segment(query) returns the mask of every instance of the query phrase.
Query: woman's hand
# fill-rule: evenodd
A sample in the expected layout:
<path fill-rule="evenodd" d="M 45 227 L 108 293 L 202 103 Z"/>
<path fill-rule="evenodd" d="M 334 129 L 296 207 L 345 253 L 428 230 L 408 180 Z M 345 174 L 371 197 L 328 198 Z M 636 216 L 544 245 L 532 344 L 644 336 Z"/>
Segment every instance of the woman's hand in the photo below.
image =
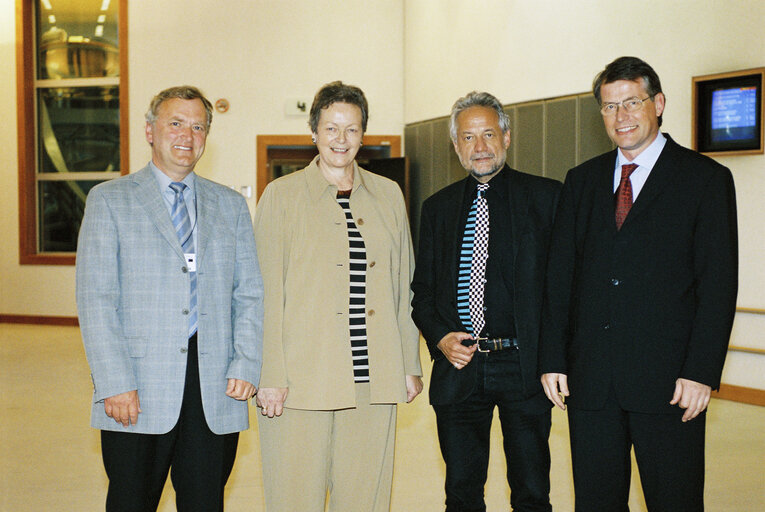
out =
<path fill-rule="evenodd" d="M 270 418 L 281 415 L 283 411 L 283 405 L 287 397 L 288 392 L 288 388 L 284 387 L 285 388 L 260 388 L 256 395 L 256 404 L 262 408 L 261 414 Z"/>
<path fill-rule="evenodd" d="M 423 388 L 423 382 L 419 376 L 410 375 L 406 375 L 407 399 L 407 403 L 412 402 L 417 395 L 420 394 Z"/>

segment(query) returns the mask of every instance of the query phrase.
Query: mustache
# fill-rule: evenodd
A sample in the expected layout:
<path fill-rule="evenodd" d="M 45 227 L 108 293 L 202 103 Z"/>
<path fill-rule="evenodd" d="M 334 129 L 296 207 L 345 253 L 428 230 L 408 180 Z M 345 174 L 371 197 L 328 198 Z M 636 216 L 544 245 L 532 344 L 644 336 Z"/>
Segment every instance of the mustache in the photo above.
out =
<path fill-rule="evenodd" d="M 478 159 L 487 158 L 495 158 L 495 154 L 490 152 L 482 152 L 471 156 L 470 160 L 473 161 Z"/>

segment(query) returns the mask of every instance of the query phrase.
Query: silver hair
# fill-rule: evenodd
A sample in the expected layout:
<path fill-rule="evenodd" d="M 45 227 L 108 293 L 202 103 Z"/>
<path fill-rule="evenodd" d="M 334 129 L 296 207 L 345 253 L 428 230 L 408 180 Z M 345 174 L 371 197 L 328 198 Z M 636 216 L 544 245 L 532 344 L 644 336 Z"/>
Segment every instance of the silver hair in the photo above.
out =
<path fill-rule="evenodd" d="M 457 100 L 452 107 L 450 121 L 450 135 L 453 141 L 457 141 L 457 133 L 456 120 L 458 115 L 463 111 L 471 107 L 478 106 L 484 107 L 492 109 L 497 113 L 500 127 L 503 134 L 510 131 L 510 123 L 508 115 L 505 113 L 499 100 L 494 96 L 489 93 L 485 92 L 472 91 L 465 96 Z"/>

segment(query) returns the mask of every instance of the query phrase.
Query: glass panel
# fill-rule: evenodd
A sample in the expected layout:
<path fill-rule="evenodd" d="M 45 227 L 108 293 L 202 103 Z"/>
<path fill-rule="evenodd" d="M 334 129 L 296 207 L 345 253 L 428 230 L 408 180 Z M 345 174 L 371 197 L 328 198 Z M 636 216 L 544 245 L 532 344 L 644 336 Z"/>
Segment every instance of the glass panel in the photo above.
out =
<path fill-rule="evenodd" d="M 38 172 L 99 172 L 120 170 L 119 86 L 106 86 L 104 87 L 44 88 L 38 89 L 38 110 L 39 120 L 38 131 L 39 163 Z"/>
<path fill-rule="evenodd" d="M 97 180 L 89 181 L 46 181 L 38 182 L 39 192 L 38 218 L 39 222 L 39 251 L 44 252 L 76 252 L 78 234 L 85 206 L 85 199 L 91 188 L 103 181 Z"/>
<path fill-rule="evenodd" d="M 94 77 L 119 77 L 118 24 L 118 0 L 38 0 L 36 7 L 37 26 L 38 72 L 38 79 L 52 79 Z"/>

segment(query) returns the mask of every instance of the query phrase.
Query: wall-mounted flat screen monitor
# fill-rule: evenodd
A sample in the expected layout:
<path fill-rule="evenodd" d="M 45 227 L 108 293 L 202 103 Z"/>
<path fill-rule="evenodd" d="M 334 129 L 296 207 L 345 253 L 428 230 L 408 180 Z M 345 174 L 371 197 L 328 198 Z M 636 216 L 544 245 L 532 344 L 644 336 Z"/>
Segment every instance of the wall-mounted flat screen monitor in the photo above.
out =
<path fill-rule="evenodd" d="M 693 137 L 694 149 L 703 153 L 714 154 L 742 154 L 763 153 L 763 78 L 765 74 L 765 68 L 752 70 L 703 76 L 693 78 Z"/>

